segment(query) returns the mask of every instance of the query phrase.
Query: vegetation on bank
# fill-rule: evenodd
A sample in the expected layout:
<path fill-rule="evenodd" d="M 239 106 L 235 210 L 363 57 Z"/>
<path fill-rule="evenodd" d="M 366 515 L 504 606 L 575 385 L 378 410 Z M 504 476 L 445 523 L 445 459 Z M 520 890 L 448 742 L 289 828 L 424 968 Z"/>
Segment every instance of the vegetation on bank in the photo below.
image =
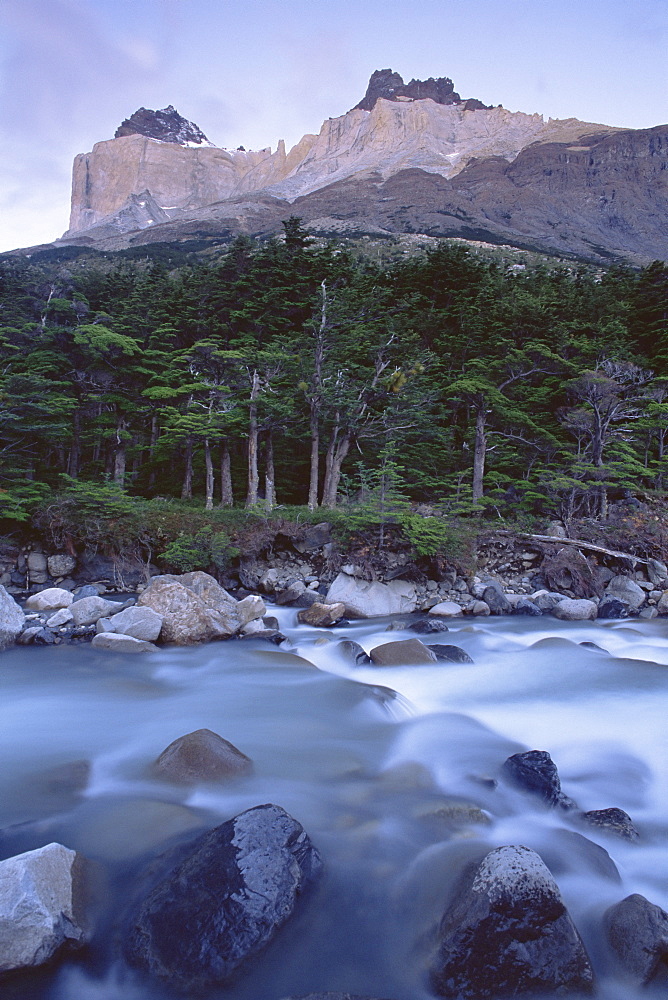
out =
<path fill-rule="evenodd" d="M 411 258 L 375 262 L 354 256 L 342 245 L 315 243 L 295 218 L 285 221 L 285 239 L 256 243 L 241 237 L 208 259 L 182 253 L 172 260 L 126 256 L 4 257 L 0 262 L 0 513 L 5 531 L 29 522 L 58 544 L 128 550 L 184 570 L 197 558 L 220 570 L 262 525 L 329 519 L 341 533 L 369 532 L 382 548 L 387 532 L 398 533 L 419 557 L 458 546 L 460 535 L 490 520 L 536 526 L 555 516 L 612 532 L 640 500 L 648 532 L 662 518 L 668 429 L 668 267 L 659 261 L 638 272 L 567 264 L 507 263 L 446 242 Z"/>

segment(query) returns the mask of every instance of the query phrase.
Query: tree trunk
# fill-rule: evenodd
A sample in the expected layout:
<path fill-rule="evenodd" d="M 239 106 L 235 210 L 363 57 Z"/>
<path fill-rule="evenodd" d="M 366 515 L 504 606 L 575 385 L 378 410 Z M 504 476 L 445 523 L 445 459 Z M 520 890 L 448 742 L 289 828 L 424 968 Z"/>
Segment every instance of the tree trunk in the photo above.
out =
<path fill-rule="evenodd" d="M 310 401 L 310 433 L 311 443 L 308 506 L 310 510 L 314 510 L 318 504 L 319 468 L 319 454 L 320 438 L 319 427 L 322 398 L 322 371 L 325 349 L 325 335 L 327 324 L 327 292 L 325 280 L 321 285 L 322 292 L 321 321 L 317 331 L 314 358 L 313 388 Z"/>
<path fill-rule="evenodd" d="M 116 485 L 123 487 L 125 482 L 126 470 L 126 444 L 124 434 L 126 423 L 124 417 L 119 417 L 117 421 L 116 440 L 116 447 L 114 455 L 113 480 Z"/>
<path fill-rule="evenodd" d="M 156 472 L 153 463 L 154 454 L 158 439 L 159 433 L 158 417 L 154 413 L 151 423 L 151 430 L 149 448 L 149 458 L 150 468 L 148 480 L 149 489 L 151 489 L 155 486 Z"/>
<path fill-rule="evenodd" d="M 181 499 L 192 499 L 193 461 L 193 445 L 192 438 L 190 435 L 186 438 L 185 451 L 185 464 L 184 477 L 181 495 Z"/>
<path fill-rule="evenodd" d="M 476 414 L 476 423 L 473 466 L 472 498 L 475 503 L 482 498 L 484 493 L 484 476 L 486 453 L 486 436 L 485 431 L 486 413 L 484 401 L 477 407 Z"/>
<path fill-rule="evenodd" d="M 204 442 L 205 464 L 206 475 L 205 494 L 205 510 L 213 510 L 214 478 L 213 464 L 209 439 L 207 438 Z"/>
<path fill-rule="evenodd" d="M 336 507 L 338 490 L 343 462 L 348 454 L 351 442 L 350 434 L 346 433 L 339 437 L 336 429 L 332 436 L 326 457 L 325 481 L 323 487 L 322 506 L 331 510 Z"/>
<path fill-rule="evenodd" d="M 77 407 L 73 414 L 72 423 L 72 437 L 69 454 L 67 472 L 71 478 L 77 479 L 79 474 L 81 441 L 81 430 L 80 409 Z"/>
<path fill-rule="evenodd" d="M 221 445 L 220 478 L 221 488 L 221 497 L 220 506 L 227 507 L 232 507 L 234 502 L 231 472 L 231 461 L 228 440 L 224 439 Z"/>
<path fill-rule="evenodd" d="M 319 430 L 319 415 L 312 399 L 311 404 L 310 427 L 311 444 L 308 506 L 310 510 L 315 510 L 318 505 L 319 463 L 319 447 L 320 443 Z"/>
<path fill-rule="evenodd" d="M 271 429 L 267 433 L 267 437 L 265 447 L 265 503 L 268 510 L 271 510 L 276 504 L 275 481 L 274 455 L 273 446 L 273 437 Z"/>
<path fill-rule="evenodd" d="M 260 389 L 260 381 L 257 371 L 253 371 L 250 399 L 249 422 L 247 453 L 248 479 L 245 507 L 251 507 L 257 504 L 259 488 L 258 457 L 258 438 L 257 399 Z"/>

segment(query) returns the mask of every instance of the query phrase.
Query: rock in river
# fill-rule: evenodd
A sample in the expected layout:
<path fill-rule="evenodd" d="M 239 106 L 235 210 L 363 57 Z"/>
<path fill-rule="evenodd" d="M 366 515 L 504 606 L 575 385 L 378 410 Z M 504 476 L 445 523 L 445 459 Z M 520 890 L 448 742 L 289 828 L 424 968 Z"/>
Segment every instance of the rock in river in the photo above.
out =
<path fill-rule="evenodd" d="M 85 934 L 82 915 L 84 862 L 80 855 L 60 844 L 52 843 L 44 847 L 9 858 L 0 863 L 0 972 L 38 966 L 48 961 L 65 945 L 78 946 L 84 942 Z"/>
<path fill-rule="evenodd" d="M 449 998 L 465 997 L 469 1000 L 496 1000 L 501 997 L 590 991 L 593 981 L 593 974 L 587 953 L 550 872 L 537 854 L 524 846 L 502 846 L 490 852 L 477 868 L 467 874 L 461 884 L 456 898 L 444 914 L 439 933 L 440 945 L 438 959 L 432 970 L 432 984 L 439 995 Z"/>
<path fill-rule="evenodd" d="M 322 868 L 320 857 L 300 824 L 281 808 L 269 803 L 248 810 L 203 835 L 192 844 L 185 859 L 159 881 L 138 906 L 126 936 L 124 950 L 128 961 L 178 990 L 193 993 L 225 982 L 246 959 L 260 951 L 294 912 L 300 895 L 316 880 Z"/>
<path fill-rule="evenodd" d="M 640 894 L 633 894 L 608 909 L 604 915 L 604 924 L 608 941 L 627 972 L 638 984 L 646 985 L 655 978 L 660 971 L 664 972 L 668 961 L 668 914 L 661 908 L 651 903 Z"/>
<path fill-rule="evenodd" d="M 252 761 L 230 742 L 208 729 L 200 729 L 176 739 L 163 751 L 155 762 L 152 769 L 156 776 L 176 782 L 189 784 L 201 781 L 218 781 L 248 775 L 253 771 Z"/>

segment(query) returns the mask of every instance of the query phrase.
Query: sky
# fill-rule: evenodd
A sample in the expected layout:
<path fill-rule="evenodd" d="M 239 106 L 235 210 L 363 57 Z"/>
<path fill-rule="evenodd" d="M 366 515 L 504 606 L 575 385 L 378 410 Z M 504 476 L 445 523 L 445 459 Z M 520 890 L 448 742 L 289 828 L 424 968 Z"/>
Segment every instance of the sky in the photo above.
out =
<path fill-rule="evenodd" d="M 325 118 L 341 116 L 362 98 L 372 70 L 390 67 L 405 79 L 450 76 L 459 94 L 516 111 L 643 129 L 668 122 L 668 0 L 0 0 L 0 251 L 52 241 L 67 229 L 73 156 L 112 136 L 119 124 L 141 106 L 156 109 L 172 104 L 220 147 L 259 149 L 285 139 L 288 148 L 309 132 L 317 132 Z"/>

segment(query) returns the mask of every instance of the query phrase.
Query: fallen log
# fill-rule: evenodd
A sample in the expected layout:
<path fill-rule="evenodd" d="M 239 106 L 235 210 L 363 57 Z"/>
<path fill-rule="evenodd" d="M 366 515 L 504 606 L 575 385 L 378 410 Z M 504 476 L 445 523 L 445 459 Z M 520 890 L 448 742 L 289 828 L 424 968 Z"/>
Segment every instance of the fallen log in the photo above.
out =
<path fill-rule="evenodd" d="M 497 530 L 492 534 L 507 537 L 516 537 L 536 541 L 566 545 L 572 545 L 590 551 L 602 554 L 612 558 L 629 560 L 635 568 L 636 563 L 648 564 L 649 560 L 633 554 L 609 549 L 578 539 L 538 534 Z"/>

